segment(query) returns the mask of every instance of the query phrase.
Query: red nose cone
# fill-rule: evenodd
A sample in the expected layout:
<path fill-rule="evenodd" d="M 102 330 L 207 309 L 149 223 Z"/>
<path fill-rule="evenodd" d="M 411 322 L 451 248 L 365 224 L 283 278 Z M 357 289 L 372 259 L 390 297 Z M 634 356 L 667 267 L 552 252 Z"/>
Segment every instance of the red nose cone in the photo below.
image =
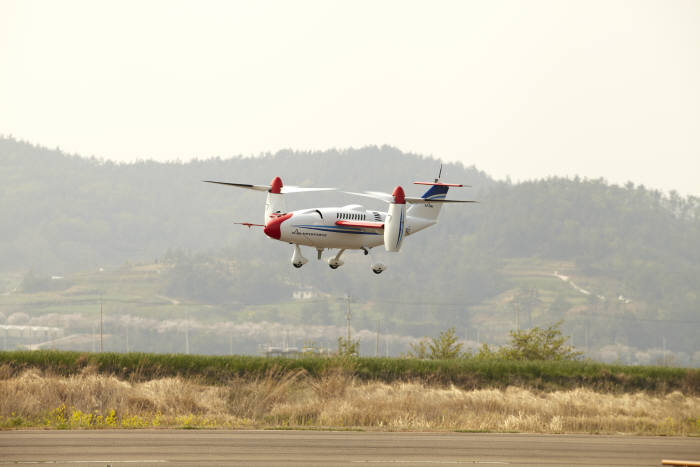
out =
<path fill-rule="evenodd" d="M 405 196 L 403 188 L 401 186 L 397 186 L 394 190 L 392 194 L 394 198 L 394 203 L 397 204 L 405 204 Z"/>
<path fill-rule="evenodd" d="M 272 180 L 271 185 L 271 187 L 269 191 L 271 193 L 279 194 L 281 193 L 281 189 L 283 185 L 282 181 L 280 177 L 276 177 Z"/>
<path fill-rule="evenodd" d="M 280 215 L 274 215 L 269 219 L 264 228 L 264 233 L 271 238 L 279 240 L 281 237 L 281 224 L 286 220 L 292 217 L 291 213 Z"/>

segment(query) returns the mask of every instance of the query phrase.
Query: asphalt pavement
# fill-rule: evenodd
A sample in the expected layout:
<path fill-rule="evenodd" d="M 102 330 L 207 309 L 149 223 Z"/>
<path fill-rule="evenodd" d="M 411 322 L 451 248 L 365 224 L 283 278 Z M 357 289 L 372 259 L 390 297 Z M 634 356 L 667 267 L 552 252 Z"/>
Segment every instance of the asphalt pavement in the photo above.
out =
<path fill-rule="evenodd" d="M 662 459 L 700 460 L 700 438 L 623 436 L 456 433 L 401 433 L 379 432 L 177 430 L 155 430 L 15 431 L 0 432 L 0 465 L 109 466 L 139 465 L 210 466 L 344 466 L 348 467 L 392 465 L 424 466 L 447 465 L 576 466 L 660 466 Z"/>

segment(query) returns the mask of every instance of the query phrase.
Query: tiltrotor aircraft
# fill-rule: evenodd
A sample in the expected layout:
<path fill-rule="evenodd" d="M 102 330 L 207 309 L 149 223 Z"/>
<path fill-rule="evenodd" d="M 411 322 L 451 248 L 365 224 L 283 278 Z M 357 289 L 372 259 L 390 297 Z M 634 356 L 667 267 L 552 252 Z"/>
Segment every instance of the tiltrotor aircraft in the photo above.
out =
<path fill-rule="evenodd" d="M 436 224 L 443 203 L 473 203 L 477 201 L 453 200 L 444 199 L 450 187 L 464 187 L 460 184 L 441 183 L 439 175 L 433 182 L 413 182 L 420 185 L 430 185 L 429 189 L 419 198 L 407 197 L 402 187 L 397 185 L 392 194 L 378 192 L 348 193 L 378 199 L 389 203 L 388 212 L 370 210 L 359 204 L 354 204 L 341 207 L 325 207 L 305 209 L 287 212 L 284 194 L 300 192 L 334 190 L 333 188 L 307 188 L 291 186 L 284 186 L 280 177 L 275 177 L 269 185 L 256 185 L 205 180 L 205 182 L 267 192 L 264 219 L 264 224 L 238 223 L 249 227 L 260 226 L 268 237 L 295 245 L 291 260 L 293 267 L 300 268 L 309 261 L 301 253 L 300 245 L 316 248 L 319 261 L 325 249 L 339 249 L 338 253 L 327 260 L 331 269 L 336 269 L 345 263 L 339 258 L 347 250 L 361 250 L 372 257 L 370 249 L 383 244 L 387 252 L 398 252 L 405 238 Z M 373 260 L 370 267 L 378 275 L 386 269 L 385 265 Z"/>

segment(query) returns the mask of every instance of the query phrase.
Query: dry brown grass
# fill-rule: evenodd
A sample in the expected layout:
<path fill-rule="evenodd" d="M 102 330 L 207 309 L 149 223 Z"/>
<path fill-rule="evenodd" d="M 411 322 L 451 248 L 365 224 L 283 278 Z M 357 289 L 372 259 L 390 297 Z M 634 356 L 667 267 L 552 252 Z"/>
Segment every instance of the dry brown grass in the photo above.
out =
<path fill-rule="evenodd" d="M 43 375 L 36 370 L 29 370 L 19 375 L 0 378 L 0 427 L 46 426 L 64 428 L 116 426 L 131 427 L 160 426 L 205 427 L 334 427 L 394 430 L 507 431 L 553 433 L 622 433 L 688 435 L 700 435 L 700 397 L 674 392 L 666 395 L 601 393 L 586 389 L 546 392 L 535 392 L 521 388 L 468 390 L 452 387 L 438 387 L 417 383 L 399 383 L 359 382 L 348 371 L 338 370 L 329 371 L 317 378 L 310 377 L 302 370 L 290 373 L 271 370 L 263 377 L 252 380 L 232 379 L 227 386 L 207 386 L 196 381 L 177 377 L 156 379 L 144 382 L 121 380 L 113 376 L 100 375 L 88 368 L 82 374 L 66 377 Z"/>

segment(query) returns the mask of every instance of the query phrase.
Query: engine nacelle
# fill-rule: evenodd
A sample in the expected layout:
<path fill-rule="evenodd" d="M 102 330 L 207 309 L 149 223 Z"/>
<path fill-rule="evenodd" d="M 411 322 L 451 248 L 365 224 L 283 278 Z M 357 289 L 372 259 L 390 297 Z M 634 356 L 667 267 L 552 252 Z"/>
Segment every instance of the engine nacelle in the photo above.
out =
<path fill-rule="evenodd" d="M 286 212 L 284 196 L 281 192 L 283 185 L 281 180 L 279 177 L 275 177 L 271 182 L 271 186 L 266 199 L 264 224 L 266 224 L 269 220 L 271 215 L 277 213 L 282 213 Z"/>
<path fill-rule="evenodd" d="M 399 251 L 405 234 L 406 226 L 406 208 L 404 192 L 401 186 L 397 186 L 393 192 L 394 202 L 390 204 L 386 218 L 384 222 L 384 241 L 385 249 L 390 252 L 395 252 Z"/>

